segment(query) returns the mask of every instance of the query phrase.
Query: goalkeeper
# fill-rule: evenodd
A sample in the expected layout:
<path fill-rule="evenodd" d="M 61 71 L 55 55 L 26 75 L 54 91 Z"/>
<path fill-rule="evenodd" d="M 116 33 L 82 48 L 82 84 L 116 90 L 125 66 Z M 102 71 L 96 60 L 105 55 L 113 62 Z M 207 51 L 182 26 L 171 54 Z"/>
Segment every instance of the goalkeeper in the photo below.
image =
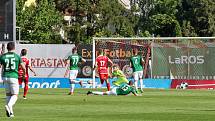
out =
<path fill-rule="evenodd" d="M 124 83 L 128 84 L 129 82 L 123 72 L 120 70 L 118 65 L 113 65 L 113 70 L 112 77 L 117 77 L 117 80 L 115 81 L 113 81 L 113 83 L 115 86 L 119 86 Z"/>

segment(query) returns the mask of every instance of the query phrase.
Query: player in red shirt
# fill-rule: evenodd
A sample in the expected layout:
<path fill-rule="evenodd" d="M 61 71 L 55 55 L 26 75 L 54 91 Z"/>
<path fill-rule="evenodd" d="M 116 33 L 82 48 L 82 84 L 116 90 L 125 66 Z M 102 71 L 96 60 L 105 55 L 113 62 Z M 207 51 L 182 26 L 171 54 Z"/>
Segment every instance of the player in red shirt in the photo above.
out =
<path fill-rule="evenodd" d="M 29 63 L 29 61 L 27 57 L 26 58 L 27 52 L 27 50 L 26 49 L 22 49 L 21 52 L 21 58 L 23 62 L 25 65 L 26 69 L 26 73 L 24 79 L 23 76 L 23 71 L 20 66 L 18 72 L 19 76 L 18 81 L 19 81 L 19 85 L 23 85 L 22 84 L 23 81 L 25 85 L 24 87 L 24 91 L 23 98 L 26 99 L 28 99 L 26 97 L 28 90 L 28 86 L 29 78 L 28 69 L 30 69 L 34 74 L 35 77 L 36 75 L 35 71 L 34 71 Z"/>
<path fill-rule="evenodd" d="M 110 90 L 110 84 L 108 80 L 108 61 L 111 65 L 112 67 L 113 63 L 107 56 L 103 55 L 103 51 L 101 48 L 99 51 L 99 55 L 96 59 L 96 65 L 94 65 L 98 68 L 97 69 L 101 83 L 101 84 L 105 83 L 103 82 L 106 81 L 107 89 L 109 92 Z"/>

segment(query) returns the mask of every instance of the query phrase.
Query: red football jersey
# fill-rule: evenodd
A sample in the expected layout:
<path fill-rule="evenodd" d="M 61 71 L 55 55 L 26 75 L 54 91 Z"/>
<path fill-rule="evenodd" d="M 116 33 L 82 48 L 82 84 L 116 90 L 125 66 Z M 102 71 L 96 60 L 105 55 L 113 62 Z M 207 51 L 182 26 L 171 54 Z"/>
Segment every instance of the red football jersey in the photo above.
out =
<path fill-rule="evenodd" d="M 101 74 L 108 74 L 108 62 L 109 58 L 107 56 L 103 56 L 101 55 L 97 57 L 96 60 L 98 68 L 98 73 Z"/>
<path fill-rule="evenodd" d="M 29 61 L 27 57 L 23 56 L 21 58 L 23 62 L 25 65 L 26 69 L 26 73 L 25 77 L 29 77 L 28 71 L 29 65 Z M 21 67 L 20 65 L 18 70 L 19 78 L 22 78 L 23 72 L 23 71 Z"/>

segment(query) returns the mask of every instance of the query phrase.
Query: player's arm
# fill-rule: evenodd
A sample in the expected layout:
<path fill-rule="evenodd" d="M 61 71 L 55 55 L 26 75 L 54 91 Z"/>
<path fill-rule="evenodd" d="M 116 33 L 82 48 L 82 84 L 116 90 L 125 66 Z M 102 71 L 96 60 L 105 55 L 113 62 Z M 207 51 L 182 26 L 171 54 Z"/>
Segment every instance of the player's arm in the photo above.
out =
<path fill-rule="evenodd" d="M 145 61 L 143 57 L 142 56 L 141 59 L 141 63 L 144 69 Z"/>
<path fill-rule="evenodd" d="M 32 71 L 30 72 L 34 73 L 34 76 L 38 76 L 37 75 L 33 68 L 31 68 L 33 67 L 29 65 L 28 68 Z"/>
<path fill-rule="evenodd" d="M 93 65 L 93 72 L 97 68 L 97 61 L 95 62 L 95 65 Z M 96 59 L 97 60 L 97 59 Z"/>
<path fill-rule="evenodd" d="M 67 59 L 66 62 L 67 67 L 66 65 L 66 71 L 64 75 L 64 77 L 68 77 L 66 76 L 68 75 L 70 68 L 69 69 L 70 61 L 71 60 Z"/>

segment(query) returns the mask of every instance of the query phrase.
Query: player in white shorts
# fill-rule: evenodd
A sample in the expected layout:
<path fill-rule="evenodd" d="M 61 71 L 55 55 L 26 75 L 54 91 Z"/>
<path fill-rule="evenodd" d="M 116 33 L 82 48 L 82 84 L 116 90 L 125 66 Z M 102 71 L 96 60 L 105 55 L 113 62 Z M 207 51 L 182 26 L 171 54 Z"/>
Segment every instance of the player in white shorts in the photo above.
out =
<path fill-rule="evenodd" d="M 82 57 L 77 54 L 77 49 L 75 46 L 72 50 L 72 55 L 70 55 L 67 59 L 68 62 L 66 62 L 70 65 L 67 67 L 67 71 L 65 73 L 64 77 L 66 77 L 68 72 L 69 72 L 69 78 L 71 86 L 70 89 L 69 95 L 73 95 L 74 93 L 75 84 L 80 84 L 82 87 L 82 81 L 77 81 L 76 79 L 78 74 L 79 66 L 78 68 L 78 63 L 82 61 L 82 62 L 86 62 L 86 60 L 82 58 Z"/>
<path fill-rule="evenodd" d="M 6 98 L 6 103 L 5 107 L 7 116 L 10 117 L 14 117 L 13 107 L 17 100 L 19 91 L 18 76 L 18 68 L 20 64 L 23 70 L 23 78 L 26 72 L 25 65 L 23 64 L 21 59 L 20 56 L 13 52 L 15 49 L 15 44 L 14 42 L 10 42 L 7 44 L 7 48 L 8 52 L 0 56 L 0 63 L 2 66 L 2 78 L 5 86 Z"/>

